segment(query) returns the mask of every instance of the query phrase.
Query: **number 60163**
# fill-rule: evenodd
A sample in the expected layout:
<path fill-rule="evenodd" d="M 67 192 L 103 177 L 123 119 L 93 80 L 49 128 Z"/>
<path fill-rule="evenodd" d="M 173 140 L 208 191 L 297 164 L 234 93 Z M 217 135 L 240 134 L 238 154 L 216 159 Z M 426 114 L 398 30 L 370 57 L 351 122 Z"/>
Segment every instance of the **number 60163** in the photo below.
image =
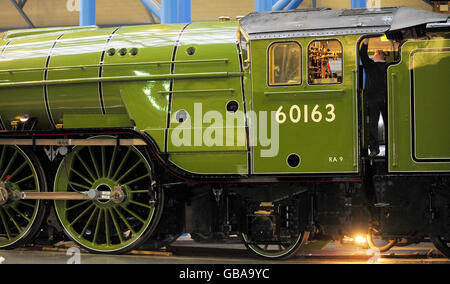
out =
<path fill-rule="evenodd" d="M 324 120 L 329 123 L 333 122 L 336 118 L 335 111 L 335 106 L 332 104 L 326 104 L 324 113 L 321 111 L 319 105 L 315 105 L 312 109 L 307 105 L 301 107 L 297 105 L 292 105 L 288 112 L 283 112 L 283 106 L 279 107 L 276 113 L 276 121 L 280 124 L 285 123 L 289 118 L 292 123 L 298 123 L 302 122 L 307 123 L 311 122 L 318 123 Z"/>

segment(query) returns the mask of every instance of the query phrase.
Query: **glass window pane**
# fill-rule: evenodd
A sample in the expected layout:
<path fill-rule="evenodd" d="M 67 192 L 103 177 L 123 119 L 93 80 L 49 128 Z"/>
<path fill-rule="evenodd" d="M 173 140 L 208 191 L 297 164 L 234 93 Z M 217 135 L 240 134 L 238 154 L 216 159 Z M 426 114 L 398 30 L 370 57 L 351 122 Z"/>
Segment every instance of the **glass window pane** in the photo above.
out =
<path fill-rule="evenodd" d="M 308 58 L 309 62 L 308 69 L 308 81 L 310 85 L 321 84 L 338 84 L 343 82 L 343 67 L 342 44 L 337 40 L 317 40 L 319 41 L 314 41 L 309 45 L 308 52 Z"/>
<path fill-rule="evenodd" d="M 284 42 L 282 43 L 276 43 L 271 46 L 269 50 L 269 85 L 301 85 L 301 48 L 299 44 L 295 42 Z"/>

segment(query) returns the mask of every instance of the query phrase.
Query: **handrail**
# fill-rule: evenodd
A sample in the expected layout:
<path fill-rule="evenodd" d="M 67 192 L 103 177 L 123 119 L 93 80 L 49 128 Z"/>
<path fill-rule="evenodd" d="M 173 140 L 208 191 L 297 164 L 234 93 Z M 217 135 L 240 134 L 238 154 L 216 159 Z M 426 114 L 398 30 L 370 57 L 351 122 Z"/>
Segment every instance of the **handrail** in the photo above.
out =
<path fill-rule="evenodd" d="M 264 92 L 264 95 L 280 95 L 299 94 L 316 94 L 325 93 L 344 94 L 346 90 L 342 89 L 332 89 L 330 90 L 311 90 L 291 91 L 286 91 L 268 92 Z"/>
<path fill-rule="evenodd" d="M 391 113 L 390 111 L 391 116 L 389 120 L 389 121 L 393 122 L 389 125 L 392 125 L 392 131 L 388 131 L 393 134 L 392 135 L 392 146 L 393 144 L 392 153 L 392 163 L 393 167 L 397 167 L 396 149 L 396 145 L 395 132 L 396 134 L 395 127 L 395 97 L 394 93 L 395 89 L 395 82 L 397 77 L 397 73 L 392 73 L 391 76 L 390 92 L 391 102 L 392 100 L 391 107 Z"/>
<path fill-rule="evenodd" d="M 18 82 L 0 83 L 0 88 L 21 87 L 38 86 L 51 85 L 76 84 L 106 82 L 142 81 L 162 80 L 181 79 L 192 79 L 215 78 L 219 78 L 240 77 L 244 76 L 244 72 L 212 72 L 208 73 L 195 73 L 173 74 L 152 75 L 144 76 L 124 76 L 102 77 L 83 78 L 67 79 L 52 80 L 30 81 Z"/>
<path fill-rule="evenodd" d="M 359 145 L 358 145 L 356 137 L 357 135 L 357 131 L 359 131 L 355 128 L 356 124 L 355 113 L 356 112 L 355 107 L 355 101 L 354 96 L 357 97 L 356 91 L 357 91 L 356 81 L 357 77 L 356 69 L 352 69 L 352 117 L 353 131 L 352 136 L 354 152 L 353 165 L 355 167 L 358 165 L 357 160 L 358 153 L 357 150 Z"/>
<path fill-rule="evenodd" d="M 185 90 L 167 91 L 160 91 L 157 93 L 163 94 L 182 93 L 199 93 L 222 92 L 229 92 L 234 93 L 235 91 L 235 89 L 203 89 L 201 90 Z"/>
<path fill-rule="evenodd" d="M 221 58 L 219 59 L 210 59 L 190 60 L 168 61 L 141 62 L 116 63 L 102 64 L 83 65 L 73 66 L 47 67 L 25 68 L 20 69 L 0 70 L 0 73 L 9 73 L 20 72 L 37 71 L 53 70 L 76 69 L 83 69 L 90 68 L 109 67 L 135 66 L 148 65 L 152 65 L 175 64 L 181 64 L 198 63 L 202 63 L 229 62 L 229 58 Z"/>

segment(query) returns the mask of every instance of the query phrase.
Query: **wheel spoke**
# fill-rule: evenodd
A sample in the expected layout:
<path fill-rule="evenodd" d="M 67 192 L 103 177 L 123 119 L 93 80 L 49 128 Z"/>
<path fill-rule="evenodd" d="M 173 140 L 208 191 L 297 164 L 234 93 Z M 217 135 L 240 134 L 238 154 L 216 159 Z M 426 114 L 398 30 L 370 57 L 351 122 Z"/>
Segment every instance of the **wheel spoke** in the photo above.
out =
<path fill-rule="evenodd" d="M 11 208 L 12 209 L 23 218 L 24 218 L 28 223 L 32 220 L 26 216 L 21 212 L 18 210 L 13 206 L 9 208 Z"/>
<path fill-rule="evenodd" d="M 100 208 L 99 213 L 97 217 L 97 221 L 94 235 L 93 242 L 95 244 L 97 239 L 100 226 L 102 214 L 103 214 L 103 209 L 102 211 Z"/>
<path fill-rule="evenodd" d="M 72 185 L 73 185 L 83 188 L 87 190 L 89 190 L 92 188 L 88 186 L 87 186 L 74 182 L 70 181 L 69 183 Z"/>
<path fill-rule="evenodd" d="M 139 202 L 137 202 L 133 200 L 131 200 L 130 203 L 143 207 L 150 209 L 151 209 L 155 208 L 149 205 L 144 204 Z"/>
<path fill-rule="evenodd" d="M 72 226 L 82 218 L 86 213 L 90 211 L 90 209 L 96 205 L 92 204 L 87 208 L 79 215 L 78 216 L 75 220 L 74 220 L 69 224 Z"/>
<path fill-rule="evenodd" d="M 114 207 L 113 210 L 114 208 L 114 210 L 118 215 L 124 223 L 133 234 L 135 234 L 136 233 L 132 227 L 128 222 L 124 216 L 119 212 L 119 210 Z"/>
<path fill-rule="evenodd" d="M 121 205 L 121 209 L 122 208 L 131 215 L 137 219 L 142 223 L 145 223 L 145 220 L 144 220 L 135 213 L 130 210 L 127 208 L 126 207 L 126 206 Z"/>
<path fill-rule="evenodd" d="M 146 174 L 146 175 L 141 176 L 135 179 L 124 184 L 125 185 L 129 185 L 134 183 L 147 177 L 150 177 L 150 174 Z"/>
<path fill-rule="evenodd" d="M 8 225 L 6 221 L 6 219 L 3 212 L 2 208 L 0 208 L 0 216 L 2 220 L 3 225 L 5 229 L 8 239 L 9 239 L 13 238 L 11 237 L 11 233 Z"/>
<path fill-rule="evenodd" d="M 114 224 L 114 226 L 115 228 L 120 241 L 121 242 L 123 242 L 122 233 L 119 226 L 117 221 L 115 217 L 111 208 L 108 208 L 109 212 L 109 213 Z"/>
<path fill-rule="evenodd" d="M 105 225 L 105 229 L 106 241 L 107 245 L 110 245 L 110 240 L 109 223 L 108 210 L 105 209 L 104 211 Z"/>
<path fill-rule="evenodd" d="M 19 184 L 20 184 L 30 179 L 34 178 L 34 177 L 33 173 L 32 175 L 26 177 L 14 183 Z"/>
<path fill-rule="evenodd" d="M 66 212 L 74 209 L 86 204 L 93 201 L 89 200 L 86 200 L 86 201 L 79 202 L 76 204 L 66 209 Z"/>
<path fill-rule="evenodd" d="M 17 230 L 18 230 L 19 234 L 21 234 L 23 230 L 22 229 L 17 223 L 13 216 L 9 212 L 7 207 L 5 207 L 4 210 L 5 212 L 13 223 Z"/>
<path fill-rule="evenodd" d="M 105 147 L 103 146 L 101 146 L 101 150 L 102 162 L 102 177 L 105 177 L 106 175 L 106 162 L 105 151 Z"/>
<path fill-rule="evenodd" d="M 0 180 L 4 180 L 4 179 L 10 168 L 14 162 L 18 154 L 18 151 L 15 151 L 7 166 L 0 179 Z"/>
<path fill-rule="evenodd" d="M 88 146 L 88 148 L 92 162 L 94 166 L 97 176 L 97 178 L 100 178 L 101 177 L 98 166 L 96 159 L 93 152 L 92 147 Z"/>
<path fill-rule="evenodd" d="M 73 172 L 80 177 L 87 183 L 91 185 L 95 182 L 91 180 L 90 180 L 78 171 L 74 169 L 72 169 Z"/>
<path fill-rule="evenodd" d="M 2 172 L 3 168 L 3 166 L 6 154 L 6 150 L 7 146 L 3 146 L 0 160 L 0 173 Z"/>
<path fill-rule="evenodd" d="M 114 175 L 113 175 L 112 179 L 115 180 L 117 176 L 120 172 L 127 159 L 131 152 L 131 148 L 128 148 L 128 150 L 124 157 L 119 165 L 119 166 L 116 170 Z"/>
<path fill-rule="evenodd" d="M 35 208 L 35 205 L 30 204 L 24 201 L 17 201 L 18 204 L 20 204 L 33 208 Z"/>
<path fill-rule="evenodd" d="M 124 178 L 130 174 L 134 169 L 142 163 L 142 161 L 138 161 L 140 162 L 136 163 L 128 170 L 116 181 L 119 183 L 120 183 L 123 179 Z"/>
<path fill-rule="evenodd" d="M 93 212 L 91 214 L 87 222 L 79 236 L 82 237 L 86 232 L 88 228 L 88 227 L 92 221 L 94 216 L 95 216 L 97 212 L 100 209 L 96 208 L 95 208 Z"/>
<path fill-rule="evenodd" d="M 85 169 L 89 174 L 93 180 L 96 180 L 96 177 L 95 176 L 88 165 L 86 163 L 77 152 L 75 155 L 75 156 L 81 163 Z"/>
<path fill-rule="evenodd" d="M 113 152 L 112 158 L 111 159 L 109 168 L 107 178 L 111 177 L 112 172 L 116 157 L 117 151 L 117 146 L 115 146 Z"/>
<path fill-rule="evenodd" d="M 26 166 L 28 165 L 28 164 L 25 160 L 23 164 L 22 162 L 22 165 L 17 168 L 9 177 L 8 180 L 11 181 L 12 181 L 12 180 L 15 176 L 16 175 Z"/>

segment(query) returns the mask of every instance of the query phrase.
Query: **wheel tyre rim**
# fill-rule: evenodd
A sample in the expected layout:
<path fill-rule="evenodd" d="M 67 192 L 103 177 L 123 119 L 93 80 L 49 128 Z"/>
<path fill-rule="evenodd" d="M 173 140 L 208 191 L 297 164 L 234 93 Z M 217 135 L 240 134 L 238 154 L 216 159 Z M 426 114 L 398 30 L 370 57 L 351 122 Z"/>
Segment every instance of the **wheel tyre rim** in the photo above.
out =
<path fill-rule="evenodd" d="M 127 197 L 123 203 L 116 204 L 111 201 L 104 202 L 95 200 L 79 201 L 55 201 L 55 207 L 59 220 L 68 236 L 82 246 L 91 251 L 108 253 L 115 252 L 124 252 L 133 248 L 135 244 L 143 242 L 143 236 L 150 227 L 156 211 L 155 204 L 150 204 L 151 198 L 148 192 L 153 181 L 151 167 L 141 152 L 134 147 L 103 146 L 99 147 L 76 147 L 62 161 L 56 175 L 54 190 L 58 192 L 73 191 L 86 191 L 92 188 L 113 188 L 118 185 L 122 186 Z M 65 178 L 69 174 L 69 179 Z"/>
<path fill-rule="evenodd" d="M 40 214 L 41 205 L 39 200 L 20 200 L 9 202 L 0 206 L 0 248 L 12 248 L 26 241 L 35 227 L 41 225 L 37 223 L 37 218 Z M 23 150 L 15 146 L 0 146 L 0 183 L 8 182 L 14 191 L 31 192 L 40 192 L 41 189 L 38 177 L 37 171 L 31 160 Z"/>
<path fill-rule="evenodd" d="M 242 233 L 242 237 L 247 248 L 251 251 L 260 256 L 267 258 L 282 258 L 289 257 L 293 255 L 300 249 L 303 244 L 309 237 L 309 232 L 301 232 L 295 240 L 287 246 L 285 247 L 280 244 L 276 246 L 278 246 L 278 250 L 274 250 L 268 246 L 260 247 L 264 244 L 259 245 L 249 244 L 249 240 L 246 234 Z"/>

